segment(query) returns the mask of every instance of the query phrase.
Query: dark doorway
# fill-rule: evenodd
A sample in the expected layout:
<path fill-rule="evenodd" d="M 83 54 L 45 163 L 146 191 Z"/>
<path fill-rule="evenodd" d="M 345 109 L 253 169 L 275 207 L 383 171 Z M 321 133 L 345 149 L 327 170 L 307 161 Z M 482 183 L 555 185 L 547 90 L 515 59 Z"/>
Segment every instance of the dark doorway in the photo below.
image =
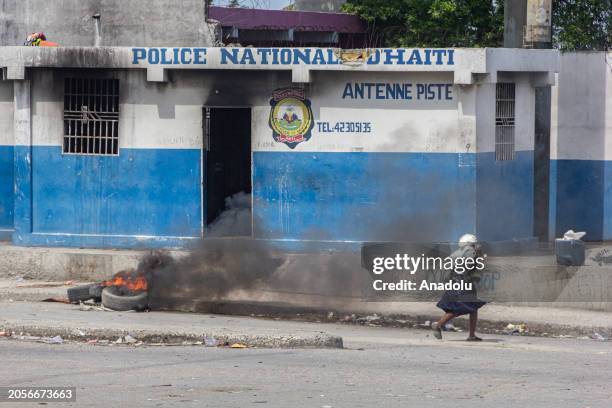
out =
<path fill-rule="evenodd" d="M 220 222 L 225 223 L 224 227 L 225 231 L 219 231 L 213 235 L 245 235 L 246 227 L 250 231 L 251 160 L 251 108 L 226 108 L 204 107 L 204 165 L 205 173 L 203 191 L 205 226 L 213 231 Z M 235 214 L 223 213 L 227 210 L 239 210 L 232 203 L 237 201 L 232 198 L 238 196 L 240 203 L 240 221 Z M 248 225 L 227 225 L 228 222 L 233 223 L 239 222 L 247 224 L 244 211 L 248 211 Z M 221 219 L 226 215 L 226 220 Z"/>
<path fill-rule="evenodd" d="M 535 90 L 535 137 L 534 160 L 534 235 L 538 238 L 540 242 L 546 242 L 555 237 L 549 237 L 549 194 L 550 188 L 549 184 L 550 170 L 550 135 L 551 95 L 551 87 L 537 87 Z"/>

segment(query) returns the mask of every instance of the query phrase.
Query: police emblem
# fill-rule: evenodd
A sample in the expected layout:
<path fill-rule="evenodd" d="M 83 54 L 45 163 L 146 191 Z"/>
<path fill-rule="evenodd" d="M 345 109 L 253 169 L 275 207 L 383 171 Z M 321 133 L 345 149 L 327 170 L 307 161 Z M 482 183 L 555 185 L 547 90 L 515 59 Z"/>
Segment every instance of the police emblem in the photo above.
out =
<path fill-rule="evenodd" d="M 305 98 L 305 94 L 304 89 L 290 88 L 275 90 L 270 101 L 271 109 L 269 119 L 269 125 L 273 132 L 273 137 L 276 142 L 285 143 L 289 148 L 294 149 L 298 144 L 309 140 L 311 136 L 311 132 L 314 125 L 310 101 Z"/>

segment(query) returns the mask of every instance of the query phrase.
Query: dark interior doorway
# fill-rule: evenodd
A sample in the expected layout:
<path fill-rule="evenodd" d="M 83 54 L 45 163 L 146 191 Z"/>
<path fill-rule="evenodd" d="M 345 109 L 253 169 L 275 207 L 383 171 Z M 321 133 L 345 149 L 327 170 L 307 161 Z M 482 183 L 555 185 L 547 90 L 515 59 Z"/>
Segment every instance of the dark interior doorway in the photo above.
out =
<path fill-rule="evenodd" d="M 535 137 L 534 160 L 534 235 L 538 238 L 540 242 L 546 242 L 555 238 L 549 236 L 549 197 L 550 163 L 551 95 L 551 87 L 537 87 L 535 90 Z"/>
<path fill-rule="evenodd" d="M 250 231 L 251 159 L 251 108 L 218 107 L 205 107 L 203 111 L 205 128 L 204 153 L 204 167 L 205 171 L 203 195 L 205 226 L 214 232 L 215 226 L 224 223 L 223 230 L 213 235 L 246 235 L 246 230 Z M 225 210 L 240 210 L 240 214 L 230 213 Z M 248 210 L 248 221 L 244 214 Z M 248 224 L 249 225 L 232 225 L 237 223 Z M 239 200 L 231 199 L 238 196 Z"/>

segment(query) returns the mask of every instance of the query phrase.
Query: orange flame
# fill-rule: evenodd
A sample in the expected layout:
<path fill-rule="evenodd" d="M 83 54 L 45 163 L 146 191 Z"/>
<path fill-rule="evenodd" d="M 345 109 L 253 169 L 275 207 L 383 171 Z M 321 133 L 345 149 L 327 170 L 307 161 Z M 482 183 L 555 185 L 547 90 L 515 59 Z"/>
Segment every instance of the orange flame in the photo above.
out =
<path fill-rule="evenodd" d="M 148 288 L 147 279 L 142 275 L 132 278 L 124 276 L 118 274 L 110 280 L 104 282 L 103 285 L 106 286 L 123 286 L 127 287 L 130 291 L 135 292 L 146 291 Z"/>

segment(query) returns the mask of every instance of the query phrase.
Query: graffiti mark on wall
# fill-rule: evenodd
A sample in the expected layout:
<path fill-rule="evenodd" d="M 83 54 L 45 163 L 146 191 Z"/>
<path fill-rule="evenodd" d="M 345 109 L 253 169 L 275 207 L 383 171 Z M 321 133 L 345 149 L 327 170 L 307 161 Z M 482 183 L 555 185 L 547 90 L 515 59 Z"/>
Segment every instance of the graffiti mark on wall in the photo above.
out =
<path fill-rule="evenodd" d="M 310 101 L 305 98 L 305 94 L 303 89 L 289 88 L 275 90 L 270 101 L 271 109 L 269 119 L 269 125 L 273 132 L 274 141 L 281 143 L 285 143 L 289 148 L 294 149 L 297 145 L 310 139 L 312 129 L 314 124 Z"/>

